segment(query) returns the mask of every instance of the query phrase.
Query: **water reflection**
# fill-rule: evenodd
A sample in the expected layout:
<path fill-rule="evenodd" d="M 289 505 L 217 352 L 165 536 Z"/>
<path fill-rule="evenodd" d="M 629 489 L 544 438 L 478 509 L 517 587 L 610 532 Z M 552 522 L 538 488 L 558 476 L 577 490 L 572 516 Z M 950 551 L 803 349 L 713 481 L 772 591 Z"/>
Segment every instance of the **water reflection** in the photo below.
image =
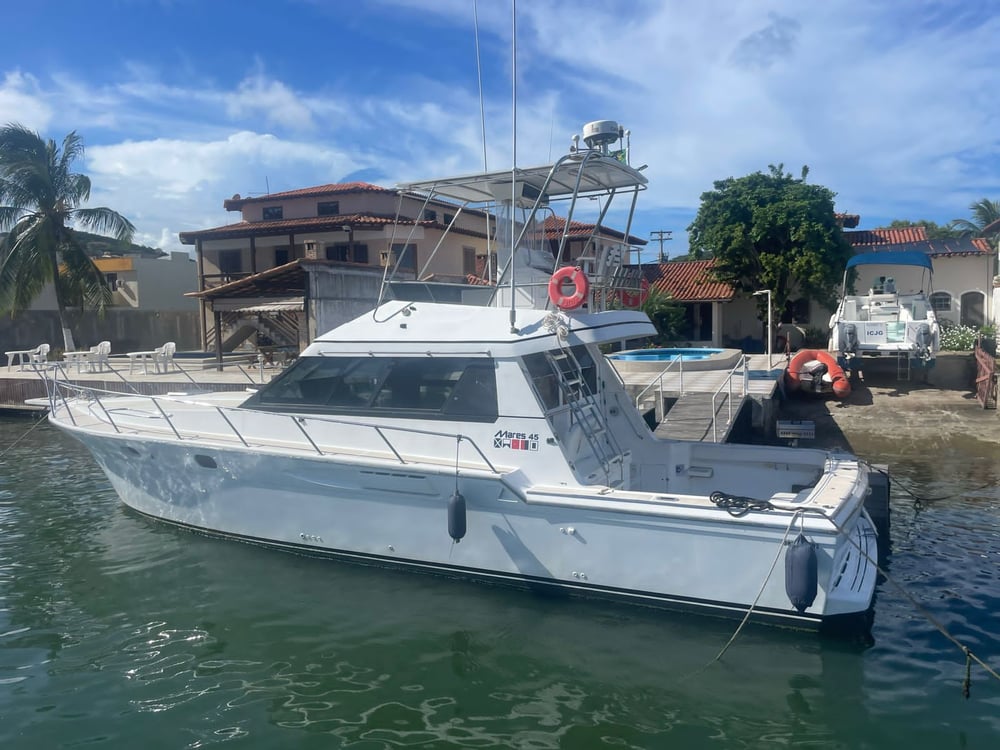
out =
<path fill-rule="evenodd" d="M 1000 689 L 977 674 L 969 702 L 959 694 L 964 667 L 960 657 L 891 586 L 881 585 L 876 606 L 873 645 L 762 627 L 748 627 L 720 663 L 710 663 L 735 629 L 735 623 L 582 601 L 562 600 L 482 585 L 309 559 L 210 538 L 168 527 L 124 511 L 86 454 L 54 432 L 43 429 L 6 457 L 0 490 L 0 738 L 43 747 L 86 741 L 115 748 L 160 739 L 165 747 L 199 747 L 237 740 L 238 746 L 395 747 L 704 747 L 958 747 L 960 742 L 986 742 L 1000 733 Z M 953 496 L 916 507 L 905 494 L 894 494 L 891 572 L 928 610 L 985 657 L 998 661 L 1000 540 L 994 526 L 1000 502 L 996 487 L 972 491 L 998 474 L 992 459 L 940 453 L 934 462 L 895 460 L 894 473 L 929 497 Z"/>

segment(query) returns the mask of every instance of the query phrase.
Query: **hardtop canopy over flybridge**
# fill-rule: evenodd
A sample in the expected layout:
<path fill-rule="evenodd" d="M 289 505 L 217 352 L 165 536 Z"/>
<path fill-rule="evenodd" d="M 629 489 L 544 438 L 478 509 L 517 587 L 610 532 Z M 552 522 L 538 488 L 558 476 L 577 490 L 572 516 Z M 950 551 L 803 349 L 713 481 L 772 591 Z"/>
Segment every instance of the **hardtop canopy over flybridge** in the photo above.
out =
<path fill-rule="evenodd" d="M 613 120 L 600 120 L 584 125 L 584 149 L 575 136 L 570 151 L 551 165 L 511 169 L 402 183 L 396 187 L 404 193 L 422 196 L 426 205 L 441 199 L 454 202 L 460 211 L 473 209 L 483 216 L 483 231 L 493 239 L 498 265 L 495 287 L 467 289 L 457 294 L 453 284 L 398 279 L 399 263 L 387 270 L 387 290 L 397 299 L 447 300 L 511 307 L 552 308 L 554 295 L 547 293 L 552 274 L 564 263 L 569 237 L 580 209 L 592 209 L 596 202 L 599 214 L 593 221 L 585 256 L 573 260 L 582 270 L 588 289 L 580 294 L 580 304 L 592 311 L 606 309 L 609 302 L 622 294 L 639 295 L 641 287 L 640 269 L 627 267 L 631 224 L 638 195 L 647 185 L 647 179 L 628 163 L 630 133 Z M 621 243 L 599 243 L 613 199 L 622 194 L 631 199 Z M 547 218 L 556 216 L 555 206 L 566 214 L 560 217 L 561 233 L 557 242 L 551 242 L 545 224 Z M 417 275 L 420 280 L 442 244 L 438 243 Z M 616 142 L 623 147 L 615 151 L 610 148 Z M 566 280 L 582 284 L 580 277 Z"/>
<path fill-rule="evenodd" d="M 588 125 L 590 138 L 548 167 L 410 183 L 411 189 L 494 206 L 495 246 L 508 248 L 493 306 L 471 307 L 397 295 L 417 288 L 398 287 L 372 311 L 320 336 L 287 369 L 253 394 L 143 396 L 112 394 L 61 381 L 50 383 L 50 421 L 88 446 L 126 505 L 155 518 L 202 531 L 311 554 L 605 598 L 811 627 L 848 617 L 863 620 L 875 594 L 875 529 L 863 506 L 869 488 L 867 467 L 851 455 L 814 449 L 660 441 L 651 431 L 601 348 L 610 342 L 654 333 L 648 317 L 640 311 L 606 309 L 610 294 L 624 286 L 622 243 L 606 242 L 588 258 L 561 259 L 567 233 L 551 248 L 540 229 L 541 214 L 559 196 L 571 217 L 583 198 L 598 195 L 600 227 L 616 194 L 629 196 L 630 216 L 646 178 L 607 149 L 626 132 L 608 120 Z"/>

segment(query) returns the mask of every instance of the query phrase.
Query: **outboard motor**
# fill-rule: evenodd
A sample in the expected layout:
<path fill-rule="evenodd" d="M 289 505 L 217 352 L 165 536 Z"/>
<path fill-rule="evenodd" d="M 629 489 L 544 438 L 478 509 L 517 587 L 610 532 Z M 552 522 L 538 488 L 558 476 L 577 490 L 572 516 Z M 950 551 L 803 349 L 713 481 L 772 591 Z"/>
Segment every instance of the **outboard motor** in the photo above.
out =
<path fill-rule="evenodd" d="M 857 352 L 858 344 L 858 340 L 856 324 L 852 323 L 846 323 L 842 325 L 840 332 L 840 350 L 837 359 L 838 365 L 845 370 L 852 370 L 851 363 Z"/>
<path fill-rule="evenodd" d="M 915 334 L 915 343 L 917 348 L 918 356 L 925 361 L 930 358 L 933 339 L 929 323 L 920 323 Z"/>

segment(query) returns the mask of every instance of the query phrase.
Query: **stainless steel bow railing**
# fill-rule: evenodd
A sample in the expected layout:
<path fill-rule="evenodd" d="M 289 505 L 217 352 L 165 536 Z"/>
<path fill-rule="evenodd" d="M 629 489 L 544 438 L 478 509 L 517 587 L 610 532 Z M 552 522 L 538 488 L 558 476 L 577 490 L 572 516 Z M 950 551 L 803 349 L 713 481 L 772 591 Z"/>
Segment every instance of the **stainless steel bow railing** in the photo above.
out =
<path fill-rule="evenodd" d="M 345 436 L 344 443 L 331 444 L 317 435 L 321 427 L 338 426 L 363 430 L 375 435 L 398 464 L 431 463 L 445 463 L 411 455 L 390 439 L 390 434 L 441 438 L 456 442 L 455 459 L 449 463 L 458 469 L 461 444 L 467 442 L 477 457 L 462 467 L 469 469 L 471 465 L 498 477 L 504 473 L 493 464 L 473 438 L 463 434 L 313 415 L 302 415 L 245 409 L 208 403 L 175 395 L 149 395 L 105 390 L 60 380 L 54 376 L 46 380 L 51 419 L 67 420 L 76 427 L 84 427 L 77 418 L 81 415 L 73 407 L 83 401 L 89 404 L 94 418 L 108 425 L 118 434 L 131 433 L 169 433 L 179 441 L 199 439 L 217 441 L 235 440 L 246 448 L 297 450 L 320 456 L 354 454 L 365 455 L 364 449 L 359 449 L 357 432 L 352 438 Z M 248 415 L 266 429 L 273 419 L 293 426 L 303 441 L 298 445 L 277 437 L 273 428 L 268 430 L 269 438 L 238 427 L 237 422 L 244 421 Z M 169 404 L 199 407 L 198 416 L 215 412 L 221 421 L 214 425 L 201 424 L 197 430 L 180 424 L 180 419 L 164 406 Z M 128 423 L 128 417 L 162 420 L 163 430 L 148 424 Z M 111 403 L 112 399 L 119 399 L 123 404 Z M 147 403 L 146 412 L 142 411 L 143 403 Z M 214 431 L 224 425 L 222 433 Z"/>

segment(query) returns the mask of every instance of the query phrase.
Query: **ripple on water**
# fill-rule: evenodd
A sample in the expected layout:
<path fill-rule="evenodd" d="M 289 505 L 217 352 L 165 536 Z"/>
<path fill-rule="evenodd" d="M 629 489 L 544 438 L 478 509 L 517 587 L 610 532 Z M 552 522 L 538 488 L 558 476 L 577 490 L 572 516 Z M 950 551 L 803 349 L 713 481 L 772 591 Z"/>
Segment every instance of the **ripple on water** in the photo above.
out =
<path fill-rule="evenodd" d="M 734 624 L 592 603 L 566 601 L 428 577 L 307 559 L 203 537 L 158 524 L 124 510 L 87 454 L 54 431 L 40 427 L 7 454 L 0 489 L 0 629 L 0 739 L 41 747 L 67 745 L 203 747 L 236 740 L 239 747 L 682 747 L 958 747 L 962 737 L 972 748 L 1000 735 L 1000 691 L 977 673 L 969 702 L 959 695 L 965 666 L 960 655 L 889 584 L 880 585 L 872 648 L 768 629 L 748 628 L 720 663 L 706 667 L 733 632 Z M 898 489 L 893 498 L 894 540 L 889 569 L 923 607 L 995 662 L 999 659 L 998 497 L 996 459 L 960 460 L 938 455 L 935 467 L 922 462 L 898 466 L 899 478 L 926 498 L 958 496 L 916 505 Z M 992 477 L 994 488 L 974 491 Z"/>

